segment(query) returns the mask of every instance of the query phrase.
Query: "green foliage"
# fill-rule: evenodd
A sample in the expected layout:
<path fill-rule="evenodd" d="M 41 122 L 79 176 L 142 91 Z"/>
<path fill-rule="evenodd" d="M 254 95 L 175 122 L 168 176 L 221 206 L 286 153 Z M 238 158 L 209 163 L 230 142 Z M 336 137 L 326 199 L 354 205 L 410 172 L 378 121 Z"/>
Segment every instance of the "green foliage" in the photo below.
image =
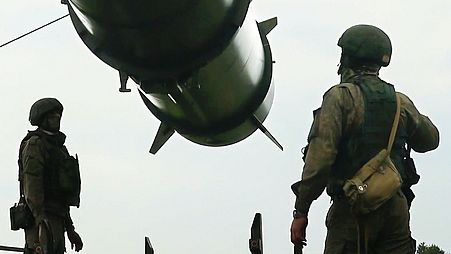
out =
<path fill-rule="evenodd" d="M 431 245 L 427 245 L 423 242 L 418 246 L 417 253 L 418 254 L 445 254 L 445 251 L 442 250 L 437 246 L 433 244 Z"/>

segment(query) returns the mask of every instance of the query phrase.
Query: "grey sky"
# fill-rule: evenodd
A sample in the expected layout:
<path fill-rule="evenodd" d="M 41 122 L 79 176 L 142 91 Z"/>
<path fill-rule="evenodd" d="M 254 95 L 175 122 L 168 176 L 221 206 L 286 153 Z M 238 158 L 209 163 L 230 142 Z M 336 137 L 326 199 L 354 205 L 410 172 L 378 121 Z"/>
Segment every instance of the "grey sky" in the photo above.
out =
<path fill-rule="evenodd" d="M 275 61 L 274 81 L 277 86 L 274 103 L 265 125 L 286 149 L 282 153 L 259 131 L 237 145 L 220 148 L 201 147 L 175 134 L 155 157 L 147 153 L 158 127 L 158 121 L 145 107 L 135 89 L 129 94 L 119 94 L 119 78 L 117 72 L 96 58 L 82 43 L 68 18 L 0 50 L 0 83 L 1 89 L 0 110 L 3 137 L 0 143 L 0 244 L 23 246 L 23 233 L 9 231 L 8 209 L 18 198 L 17 167 L 17 152 L 19 141 L 31 127 L 27 121 L 29 106 L 40 97 L 56 96 L 65 106 L 62 129 L 68 136 L 67 145 L 70 152 L 80 156 L 83 182 L 81 207 L 72 211 L 75 223 L 85 242 L 85 253 L 143 253 L 144 236 L 150 236 L 157 253 L 248 253 L 249 228 L 255 211 L 263 214 L 265 253 L 292 253 L 292 247 L 289 241 L 289 229 L 294 198 L 289 186 L 298 179 L 302 168 L 300 149 L 305 144 L 312 117 L 311 111 L 320 106 L 322 94 L 339 80 L 336 72 L 340 51 L 335 42 L 346 28 L 359 23 L 373 24 L 384 30 L 392 40 L 394 50 L 391 65 L 381 71 L 381 77 L 409 96 L 422 113 L 429 115 L 441 132 L 440 149 L 429 154 L 413 154 L 422 179 L 414 189 L 417 195 L 412 208 L 412 235 L 420 242 L 435 243 L 450 253 L 451 249 L 450 235 L 451 221 L 449 214 L 450 165 L 449 146 L 451 122 L 448 117 L 451 106 L 449 87 L 451 80 L 451 36 L 448 31 L 451 20 L 451 2 L 446 0 L 414 1 L 317 0 L 313 1 L 255 0 L 252 5 L 258 21 L 277 16 L 280 23 L 269 36 Z M 58 1 L 9 1 L 0 8 L 0 44 L 68 12 Z M 311 206 L 306 253 L 321 253 L 325 234 L 324 218 L 329 204 L 329 198 L 325 194 Z"/>

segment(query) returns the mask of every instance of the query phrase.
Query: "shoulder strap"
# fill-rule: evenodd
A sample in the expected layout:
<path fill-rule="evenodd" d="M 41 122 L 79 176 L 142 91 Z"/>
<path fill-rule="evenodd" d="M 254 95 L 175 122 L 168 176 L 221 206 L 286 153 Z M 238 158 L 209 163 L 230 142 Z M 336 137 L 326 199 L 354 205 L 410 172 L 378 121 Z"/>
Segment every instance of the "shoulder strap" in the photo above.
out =
<path fill-rule="evenodd" d="M 396 92 L 396 96 L 397 106 L 395 116 L 393 124 L 389 138 L 387 149 L 388 154 L 390 154 L 393 144 L 396 134 L 399 122 L 400 116 L 400 99 L 398 94 Z"/>
<path fill-rule="evenodd" d="M 24 193 L 23 184 L 23 180 L 19 180 L 19 188 L 20 198 L 24 198 L 25 197 Z"/>

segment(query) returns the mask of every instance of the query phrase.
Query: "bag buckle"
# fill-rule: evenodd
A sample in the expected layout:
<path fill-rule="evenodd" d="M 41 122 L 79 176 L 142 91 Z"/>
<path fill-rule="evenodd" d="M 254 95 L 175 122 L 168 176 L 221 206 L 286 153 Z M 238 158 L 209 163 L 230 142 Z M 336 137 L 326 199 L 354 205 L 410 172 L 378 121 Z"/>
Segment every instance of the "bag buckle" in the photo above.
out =
<path fill-rule="evenodd" d="M 357 188 L 358 192 L 361 194 L 365 192 L 368 186 L 367 184 L 362 184 L 364 185 L 358 185 Z"/>

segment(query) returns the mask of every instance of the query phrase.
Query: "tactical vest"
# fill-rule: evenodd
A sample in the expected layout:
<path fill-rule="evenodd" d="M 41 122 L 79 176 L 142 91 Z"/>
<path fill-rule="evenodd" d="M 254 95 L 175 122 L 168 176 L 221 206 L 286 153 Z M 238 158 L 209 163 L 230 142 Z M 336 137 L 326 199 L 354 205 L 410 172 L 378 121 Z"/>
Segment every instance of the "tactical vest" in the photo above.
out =
<path fill-rule="evenodd" d="M 78 158 L 70 156 L 65 146 L 58 143 L 50 137 L 38 130 L 35 131 L 30 131 L 22 141 L 19 153 L 19 180 L 22 181 L 23 177 L 22 152 L 25 144 L 32 136 L 39 136 L 44 145 L 43 158 L 44 156 L 44 194 L 47 200 L 61 204 L 65 206 L 79 206 L 80 200 L 81 183 L 78 162 Z"/>
<path fill-rule="evenodd" d="M 372 75 L 357 76 L 348 81 L 358 86 L 363 94 L 364 102 L 364 116 L 362 125 L 357 128 L 353 133 L 345 133 L 339 145 L 337 157 L 332 168 L 331 176 L 327 189 L 327 193 L 333 197 L 342 194 L 342 187 L 344 180 L 352 178 L 360 168 L 380 151 L 387 147 L 389 137 L 396 111 L 396 93 L 393 85 L 387 83 Z M 405 155 L 406 133 L 405 126 L 399 125 L 391 154 L 391 159 L 401 175 L 405 180 L 405 173 L 403 159 Z"/>

